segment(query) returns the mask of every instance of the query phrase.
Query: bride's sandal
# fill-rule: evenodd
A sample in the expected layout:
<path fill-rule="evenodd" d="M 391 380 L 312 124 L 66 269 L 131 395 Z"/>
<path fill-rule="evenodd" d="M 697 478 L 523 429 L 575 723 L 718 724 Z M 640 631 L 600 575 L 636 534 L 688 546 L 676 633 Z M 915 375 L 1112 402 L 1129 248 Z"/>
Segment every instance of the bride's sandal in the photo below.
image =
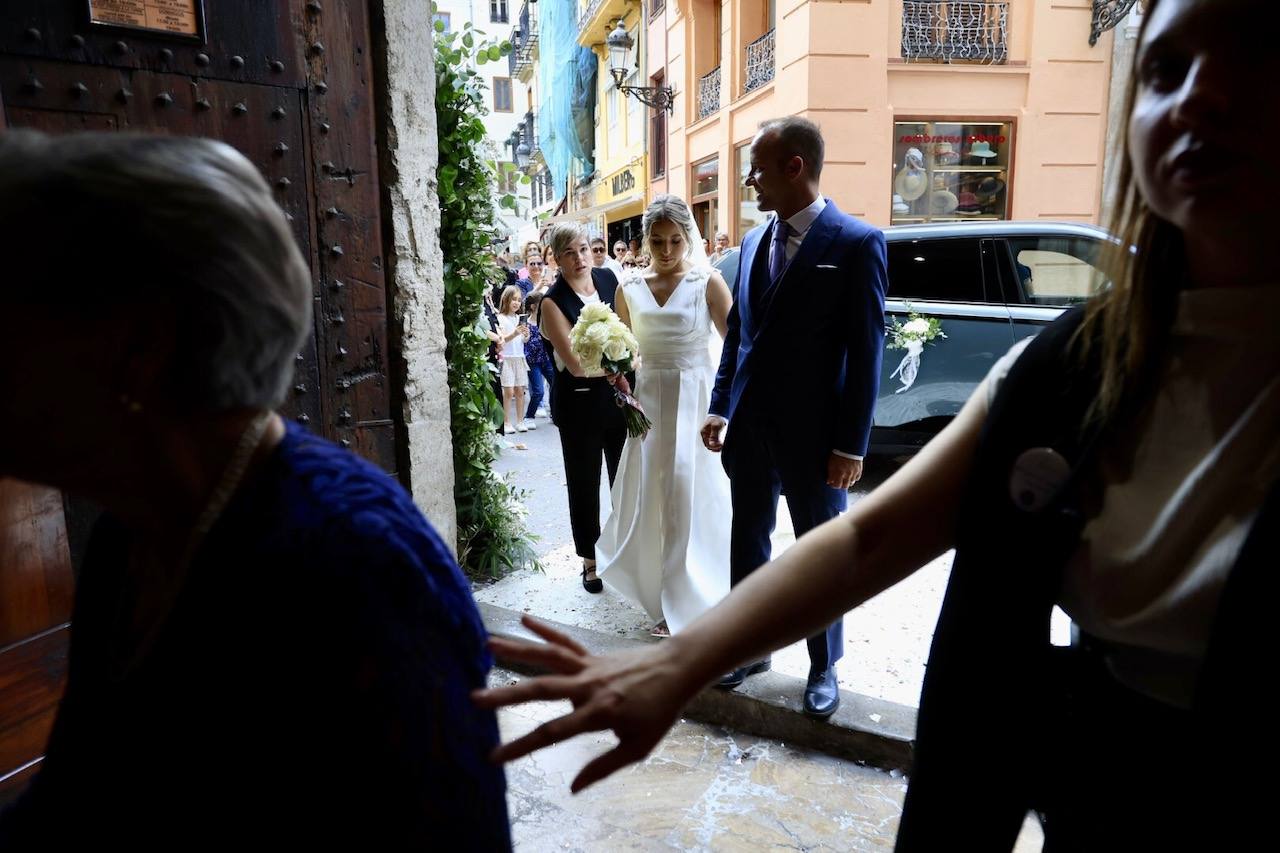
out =
<path fill-rule="evenodd" d="M 582 581 L 583 587 L 587 592 L 595 594 L 603 591 L 603 581 L 597 577 L 588 579 L 587 574 L 595 572 L 596 565 L 587 565 L 584 561 L 582 572 Z"/>

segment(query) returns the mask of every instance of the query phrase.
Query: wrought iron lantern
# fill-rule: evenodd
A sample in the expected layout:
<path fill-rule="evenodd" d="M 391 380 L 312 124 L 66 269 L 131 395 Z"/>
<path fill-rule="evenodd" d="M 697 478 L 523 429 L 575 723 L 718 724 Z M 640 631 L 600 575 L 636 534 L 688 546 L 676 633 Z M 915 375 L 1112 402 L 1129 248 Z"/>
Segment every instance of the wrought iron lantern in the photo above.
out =
<path fill-rule="evenodd" d="M 619 18 L 615 28 L 606 39 L 609 56 L 609 66 L 616 88 L 625 96 L 633 96 L 643 103 L 653 108 L 673 113 L 673 90 L 666 86 L 628 86 L 624 82 L 633 67 L 632 52 L 635 43 Z"/>

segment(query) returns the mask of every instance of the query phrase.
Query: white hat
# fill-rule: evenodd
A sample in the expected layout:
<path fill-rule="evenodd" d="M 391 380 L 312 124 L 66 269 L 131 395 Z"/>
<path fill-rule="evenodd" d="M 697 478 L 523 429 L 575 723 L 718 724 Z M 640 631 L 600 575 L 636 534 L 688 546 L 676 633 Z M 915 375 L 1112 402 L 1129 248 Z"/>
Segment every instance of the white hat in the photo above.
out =
<path fill-rule="evenodd" d="M 955 194 L 947 190 L 934 190 L 930 199 L 930 206 L 931 212 L 935 215 L 946 215 L 955 211 L 958 206 L 958 200 Z"/>
<path fill-rule="evenodd" d="M 985 141 L 981 141 L 973 144 L 968 152 L 970 156 L 986 159 L 997 157 L 997 153 L 991 150 L 989 142 Z"/>
<path fill-rule="evenodd" d="M 920 169 L 911 169 L 905 166 L 897 176 L 894 183 L 894 190 L 904 201 L 913 201 L 921 197 L 926 192 L 928 185 L 926 173 Z"/>

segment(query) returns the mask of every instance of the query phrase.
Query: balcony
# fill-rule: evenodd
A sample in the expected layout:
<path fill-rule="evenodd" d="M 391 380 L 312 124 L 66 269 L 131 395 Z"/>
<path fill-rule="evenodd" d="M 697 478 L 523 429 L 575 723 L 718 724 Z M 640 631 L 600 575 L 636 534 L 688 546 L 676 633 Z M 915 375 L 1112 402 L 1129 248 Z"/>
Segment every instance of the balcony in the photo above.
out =
<path fill-rule="evenodd" d="M 954 63 L 1004 64 L 1007 60 L 1008 2 L 989 0 L 904 0 L 902 26 L 902 58 L 907 61 Z"/>
<path fill-rule="evenodd" d="M 521 31 L 518 29 L 514 29 L 511 34 L 509 39 L 512 47 L 512 51 L 508 54 L 509 66 L 509 77 L 517 77 L 517 58 L 521 40 Z"/>
<path fill-rule="evenodd" d="M 580 0 L 579 6 L 582 10 L 577 19 L 577 43 L 586 47 L 590 47 L 601 42 L 616 21 L 627 17 L 634 4 L 626 0 Z"/>
<path fill-rule="evenodd" d="M 775 29 L 767 32 L 746 46 L 746 77 L 744 93 L 750 92 L 773 80 L 775 75 Z"/>
<path fill-rule="evenodd" d="M 519 41 L 518 45 L 513 41 L 513 50 L 512 54 L 515 58 L 512 64 L 512 73 L 527 83 L 537 56 L 537 49 L 539 36 L 536 10 L 531 14 L 529 2 L 525 2 L 521 8 L 518 27 Z"/>
<path fill-rule="evenodd" d="M 698 118 L 701 119 L 716 113 L 720 108 L 721 80 L 721 69 L 718 67 L 700 79 L 698 87 Z"/>

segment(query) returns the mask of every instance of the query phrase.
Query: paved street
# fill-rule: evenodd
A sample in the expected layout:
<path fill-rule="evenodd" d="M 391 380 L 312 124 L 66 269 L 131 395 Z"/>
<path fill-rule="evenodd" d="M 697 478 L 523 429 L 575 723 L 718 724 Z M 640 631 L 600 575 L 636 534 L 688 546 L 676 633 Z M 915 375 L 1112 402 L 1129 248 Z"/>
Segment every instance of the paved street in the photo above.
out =
<path fill-rule="evenodd" d="M 609 589 L 599 595 L 586 594 L 579 581 L 580 563 L 573 552 L 558 433 L 550 421 L 539 417 L 537 430 L 506 437 L 497 470 L 511 475 L 516 486 L 526 491 L 529 527 L 540 537 L 538 548 L 547 572 L 520 571 L 496 584 L 477 590 L 476 599 L 568 624 L 626 635 L 644 636 L 653 625 L 646 614 Z M 951 564 L 950 553 L 927 566 L 900 585 L 845 616 L 846 654 L 839 667 L 841 683 L 847 689 L 911 706 L 917 705 L 928 649 Z M 774 655 L 774 668 L 787 674 L 806 677 L 809 657 L 802 642 Z M 775 555 L 795 541 L 787 513 L 781 506 L 773 546 Z M 602 489 L 602 514 L 609 509 L 607 489 Z"/>
<path fill-rule="evenodd" d="M 577 796 L 569 793 L 570 782 L 586 762 L 613 744 L 611 733 L 584 735 L 507 765 L 508 801 L 515 849 L 521 853 L 548 851 L 749 851 L 774 850 L 861 851 L 892 849 L 907 781 L 898 775 L 779 742 L 688 721 L 679 721 L 645 761 L 623 770 Z M 537 703 L 499 712 L 503 740 L 518 737 L 569 709 L 568 703 Z M 1037 822 L 1028 817 L 1014 853 L 1041 849 L 1042 833 Z M 491 676 L 492 685 L 512 683 L 517 676 L 497 669 Z"/>

